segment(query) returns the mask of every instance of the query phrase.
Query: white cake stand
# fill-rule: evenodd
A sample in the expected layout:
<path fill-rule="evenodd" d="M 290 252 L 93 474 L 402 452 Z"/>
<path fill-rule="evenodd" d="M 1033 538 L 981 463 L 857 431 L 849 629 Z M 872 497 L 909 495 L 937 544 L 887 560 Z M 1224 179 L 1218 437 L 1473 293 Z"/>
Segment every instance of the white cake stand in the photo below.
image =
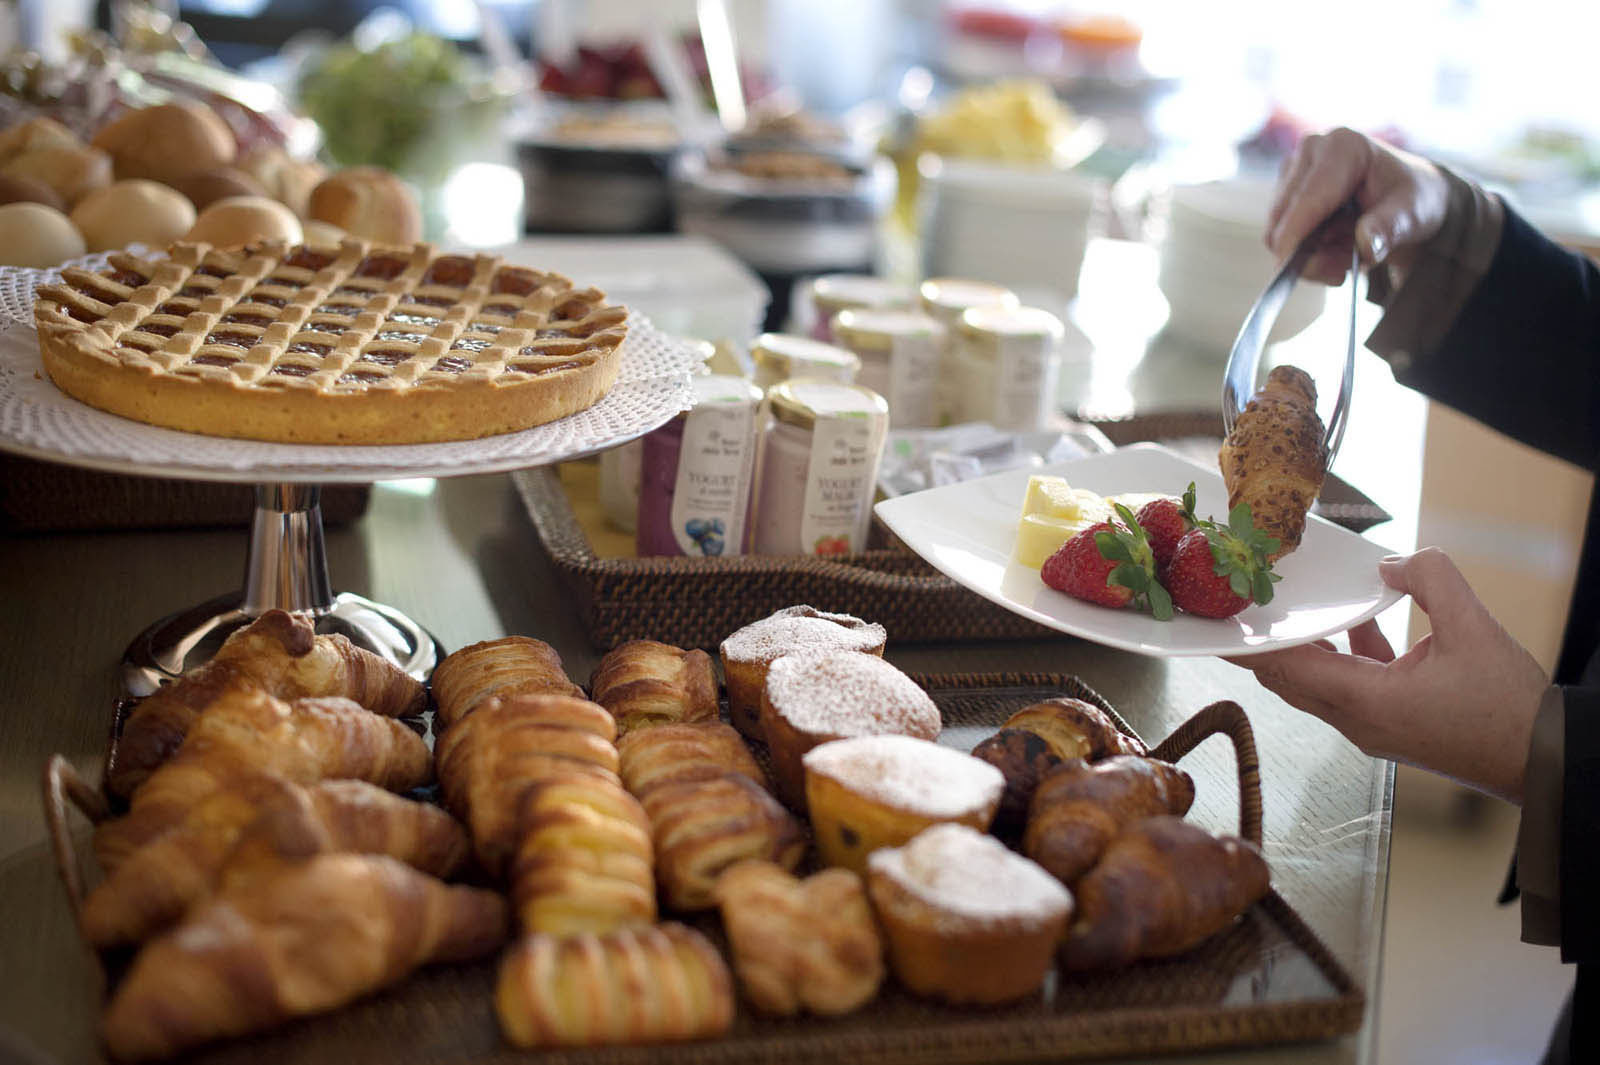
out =
<path fill-rule="evenodd" d="M 142 695 L 209 658 L 227 635 L 270 608 L 312 615 L 319 632 L 337 632 L 390 660 L 420 680 L 427 677 L 441 651 L 424 627 L 398 610 L 351 593 L 334 593 L 327 566 L 320 506 L 321 485 L 501 472 L 582 457 L 641 436 L 692 405 L 691 378 L 701 364 L 692 349 L 663 335 L 637 314 L 631 317 L 617 385 L 594 407 L 546 426 L 480 440 L 418 445 L 362 446 L 289 445 L 201 436 L 142 424 L 94 409 L 58 391 L 43 373 L 31 318 L 32 291 L 50 272 L 0 268 L 0 315 L 12 319 L 0 334 L 0 449 L 38 459 L 121 474 L 254 484 L 256 504 L 250 529 L 244 587 L 157 621 L 136 636 L 124 655 L 121 680 L 130 695 Z"/>

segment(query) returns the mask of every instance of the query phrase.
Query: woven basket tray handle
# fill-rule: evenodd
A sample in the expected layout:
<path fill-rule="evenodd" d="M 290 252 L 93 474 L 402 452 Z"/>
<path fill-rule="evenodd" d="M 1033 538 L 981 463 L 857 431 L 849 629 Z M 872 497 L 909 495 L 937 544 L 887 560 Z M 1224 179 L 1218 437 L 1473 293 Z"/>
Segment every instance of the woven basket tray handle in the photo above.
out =
<path fill-rule="evenodd" d="M 1170 762 L 1176 762 L 1210 736 L 1219 734 L 1226 735 L 1232 742 L 1236 758 L 1239 788 L 1240 836 L 1258 848 L 1262 846 L 1262 805 L 1259 760 L 1249 720 L 1238 703 L 1231 701 L 1218 701 L 1207 706 L 1188 719 L 1151 751 L 1152 756 Z"/>
<path fill-rule="evenodd" d="M 42 797 L 46 824 L 58 872 L 67 891 L 75 914 L 80 910 L 85 896 L 83 873 L 68 822 L 68 802 L 93 823 L 97 824 L 110 816 L 111 811 L 103 795 L 87 783 L 73 766 L 62 755 L 56 754 L 47 761 L 42 778 Z"/>

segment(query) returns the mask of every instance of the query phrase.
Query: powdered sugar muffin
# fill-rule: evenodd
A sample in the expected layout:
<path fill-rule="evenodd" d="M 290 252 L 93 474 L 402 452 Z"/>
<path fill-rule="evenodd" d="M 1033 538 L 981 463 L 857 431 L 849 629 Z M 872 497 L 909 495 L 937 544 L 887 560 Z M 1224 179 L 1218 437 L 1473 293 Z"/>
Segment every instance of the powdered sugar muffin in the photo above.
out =
<path fill-rule="evenodd" d="M 941 716 L 931 697 L 899 669 L 880 658 L 850 651 L 831 653 L 790 654 L 777 659 L 769 666 L 760 704 L 761 732 L 768 746 L 780 795 L 799 810 L 805 807 L 805 775 L 801 760 L 807 751 L 827 741 L 858 736 L 901 734 L 932 741 L 941 731 Z"/>
<path fill-rule="evenodd" d="M 865 873 L 868 855 L 879 848 L 899 846 L 934 824 L 955 821 L 986 832 L 994 817 L 1005 783 L 1003 774 L 994 766 L 969 754 L 910 736 L 885 734 L 832 741 L 813 748 L 803 758 L 807 803 L 818 847 L 824 863 Z"/>
<path fill-rule="evenodd" d="M 723 642 L 720 649 L 732 723 L 749 738 L 761 738 L 758 712 L 767 671 L 774 659 L 787 654 L 835 651 L 854 651 L 882 657 L 887 637 L 883 627 L 846 614 L 821 611 L 804 604 L 781 609 L 770 616 L 739 629 Z"/>
<path fill-rule="evenodd" d="M 1038 990 L 1074 906 L 1071 893 L 1042 868 L 988 836 L 964 825 L 949 823 L 928 828 L 903 847 L 880 849 L 868 858 L 868 890 L 887 940 L 891 967 L 900 981 L 913 992 L 960 1004 L 994 1004 L 1022 998 Z"/>

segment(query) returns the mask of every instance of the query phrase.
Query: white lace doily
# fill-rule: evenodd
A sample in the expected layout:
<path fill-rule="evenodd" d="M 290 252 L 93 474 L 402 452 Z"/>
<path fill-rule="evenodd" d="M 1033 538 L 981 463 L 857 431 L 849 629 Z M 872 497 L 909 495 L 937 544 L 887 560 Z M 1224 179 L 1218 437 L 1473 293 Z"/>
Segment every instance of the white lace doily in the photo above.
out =
<path fill-rule="evenodd" d="M 44 373 L 32 321 L 33 293 L 39 284 L 59 279 L 59 271 L 0 267 L 0 448 L 52 461 L 121 472 L 208 480 L 354 482 L 495 472 L 545 464 L 604 450 L 649 432 L 692 404 L 691 378 L 701 364 L 695 351 L 657 331 L 641 314 L 630 315 L 617 384 L 597 405 L 558 421 L 519 432 L 466 441 L 409 445 L 323 445 L 283 444 L 205 436 L 143 424 L 98 410 L 60 392 Z M 94 270 L 105 265 L 104 254 L 74 262 Z"/>

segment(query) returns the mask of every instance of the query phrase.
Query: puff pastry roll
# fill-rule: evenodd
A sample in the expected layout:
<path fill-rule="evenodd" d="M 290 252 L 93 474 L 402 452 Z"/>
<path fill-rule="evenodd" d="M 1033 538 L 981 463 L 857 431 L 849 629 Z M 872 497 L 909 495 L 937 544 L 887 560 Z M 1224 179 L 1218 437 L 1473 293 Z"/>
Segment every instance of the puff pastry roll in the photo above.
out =
<path fill-rule="evenodd" d="M 617 743 L 621 776 L 626 787 L 636 795 L 641 795 L 661 784 L 708 779 L 731 774 L 744 776 L 766 789 L 766 777 L 736 729 L 721 722 L 659 725 L 623 736 Z"/>
<path fill-rule="evenodd" d="M 718 878 L 727 867 L 747 859 L 766 859 L 786 869 L 794 869 L 804 855 L 806 839 L 799 823 L 781 803 L 747 777 L 730 773 L 717 778 L 663 784 L 646 791 L 641 801 L 649 820 L 655 850 L 657 878 L 664 900 L 674 909 L 688 911 L 710 908 L 716 904 L 714 888 Z"/>
<path fill-rule="evenodd" d="M 731 947 L 734 968 L 746 998 L 758 1009 L 771 1015 L 790 1016 L 804 1009 L 819 1015 L 842 1015 L 858 1009 L 875 997 L 884 975 L 883 946 L 861 878 L 849 869 L 829 868 L 801 881 L 771 861 L 743 861 L 726 870 L 716 883 L 715 894 Z"/>
<path fill-rule="evenodd" d="M 527 935 L 509 950 L 502 961 L 495 996 L 495 1010 L 506 1038 L 517 1047 L 589 1046 L 690 1040 L 717 1036 L 729 1030 L 735 1013 L 731 977 L 717 950 L 698 933 L 682 925 L 667 923 L 653 927 L 630 928 L 602 935 L 584 934 L 562 937 L 539 934 Z"/>
<path fill-rule="evenodd" d="M 717 685 L 711 659 L 703 650 L 685 650 L 651 640 L 635 640 L 620 645 L 603 657 L 589 682 L 593 700 L 607 708 L 617 720 L 619 736 L 639 728 L 663 723 L 713 721 L 718 717 Z"/>
<path fill-rule="evenodd" d="M 482 704 L 495 697 L 548 694 L 583 697 L 583 692 L 564 672 L 559 654 L 548 643 L 525 636 L 509 636 L 497 640 L 480 642 L 453 652 L 437 665 L 430 680 L 436 704 L 436 729 L 442 731 L 464 718 Z"/>

